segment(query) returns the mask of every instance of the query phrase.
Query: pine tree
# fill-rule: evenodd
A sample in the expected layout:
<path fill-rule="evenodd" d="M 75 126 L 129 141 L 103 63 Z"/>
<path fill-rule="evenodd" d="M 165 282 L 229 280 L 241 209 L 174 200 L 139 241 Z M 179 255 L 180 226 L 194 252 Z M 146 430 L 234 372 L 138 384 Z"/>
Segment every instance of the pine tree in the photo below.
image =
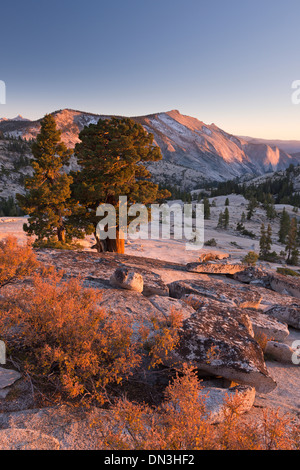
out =
<path fill-rule="evenodd" d="M 272 232 L 271 225 L 269 224 L 266 232 L 265 226 L 263 223 L 261 226 L 260 247 L 259 258 L 263 260 L 267 260 L 270 254 L 270 252 L 272 244 Z"/>
<path fill-rule="evenodd" d="M 149 204 L 170 196 L 169 191 L 165 190 L 160 191 L 158 186 L 150 181 L 151 175 L 143 163 L 150 161 L 159 161 L 162 157 L 159 147 L 153 145 L 153 135 L 147 133 L 141 125 L 128 118 L 113 118 L 104 120 L 100 119 L 97 124 L 92 124 L 82 130 L 79 135 L 80 142 L 75 147 L 75 155 L 80 166 L 80 171 L 73 175 L 74 181 L 72 188 L 74 196 L 85 210 L 81 214 L 73 219 L 75 226 L 83 228 L 88 233 L 93 232 L 96 239 L 96 247 L 99 252 L 104 251 L 124 252 L 124 241 L 120 235 L 120 229 L 117 219 L 116 238 L 112 239 L 108 237 L 104 240 L 100 240 L 96 230 L 99 219 L 96 214 L 97 207 L 102 203 L 112 204 L 118 213 L 119 196 L 127 196 L 128 205 L 136 203 Z"/>
<path fill-rule="evenodd" d="M 224 215 L 222 211 L 219 214 L 218 223 L 217 228 L 223 228 L 224 226 Z"/>
<path fill-rule="evenodd" d="M 229 206 L 229 198 L 227 197 L 225 201 L 225 206 Z"/>
<path fill-rule="evenodd" d="M 228 207 L 226 207 L 224 213 L 224 228 L 227 229 L 229 224 L 229 212 Z"/>
<path fill-rule="evenodd" d="M 210 205 L 209 201 L 207 197 L 206 196 L 203 200 L 204 210 L 204 218 L 205 220 L 210 219 Z"/>
<path fill-rule="evenodd" d="M 287 236 L 287 242 L 286 246 L 287 258 L 286 260 L 287 264 L 293 265 L 297 265 L 298 264 L 299 256 L 298 243 L 297 236 L 298 232 L 297 225 L 297 220 L 294 216 L 291 221 L 291 224 L 289 232 Z"/>
<path fill-rule="evenodd" d="M 270 254 L 270 252 L 272 245 L 272 229 L 270 224 L 268 224 L 266 236 L 266 250 L 267 254 Z"/>
<path fill-rule="evenodd" d="M 276 216 L 277 215 L 274 204 L 274 200 L 271 194 L 269 193 L 265 196 L 264 207 L 265 208 L 267 217 L 269 220 L 273 220 Z"/>
<path fill-rule="evenodd" d="M 265 226 L 263 223 L 261 226 L 260 235 L 260 240 L 259 242 L 260 248 L 259 256 L 262 260 L 264 257 L 265 253 L 266 239 L 266 235 Z"/>
<path fill-rule="evenodd" d="M 279 239 L 278 239 L 280 243 L 285 244 L 286 242 L 286 238 L 289 232 L 291 223 L 290 222 L 290 217 L 285 208 L 284 206 L 284 208 L 280 218 L 280 227 L 278 235 L 279 235 Z"/>
<path fill-rule="evenodd" d="M 56 128 L 56 122 L 53 116 L 49 114 L 44 116 L 41 122 L 41 128 L 36 140 L 32 145 L 32 149 L 33 159 L 30 161 L 34 171 L 32 176 L 26 178 L 25 183 L 26 195 L 17 194 L 17 200 L 22 210 L 29 216 L 27 224 L 24 224 L 24 230 L 29 235 L 35 234 L 39 241 L 45 239 L 49 240 L 55 238 L 59 241 L 65 243 L 66 237 L 65 218 L 70 215 L 72 210 L 70 185 L 73 179 L 63 171 L 63 166 L 68 163 L 72 152 L 61 141 L 61 131 Z"/>
<path fill-rule="evenodd" d="M 257 200 L 253 197 L 251 197 L 247 207 L 247 220 L 251 220 L 252 217 L 254 213 L 255 208 L 259 205 L 258 204 Z"/>

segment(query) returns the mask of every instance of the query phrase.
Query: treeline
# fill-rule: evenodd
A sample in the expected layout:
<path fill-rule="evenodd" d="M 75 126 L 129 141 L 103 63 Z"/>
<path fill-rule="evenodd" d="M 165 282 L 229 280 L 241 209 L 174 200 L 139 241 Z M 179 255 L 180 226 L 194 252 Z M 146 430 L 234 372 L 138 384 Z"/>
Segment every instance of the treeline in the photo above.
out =
<path fill-rule="evenodd" d="M 211 187 L 211 197 L 235 193 L 243 195 L 246 199 L 250 200 L 254 198 L 260 203 L 265 204 L 266 200 L 270 198 L 271 195 L 275 204 L 288 204 L 296 207 L 300 207 L 300 193 L 296 192 L 292 180 L 292 178 L 300 174 L 300 166 L 290 165 L 283 177 L 270 179 L 258 184 L 241 183 L 235 180 L 217 183 L 217 187 Z"/>
<path fill-rule="evenodd" d="M 19 207 L 12 196 L 11 196 L 7 198 L 0 198 L 0 217 L 13 217 L 22 216 L 25 214 L 24 213 Z"/>
<path fill-rule="evenodd" d="M 185 203 L 189 203 L 196 199 L 198 195 L 192 195 L 190 191 L 186 189 L 182 189 L 178 186 L 171 185 L 166 183 L 162 184 L 159 184 L 159 188 L 162 190 L 168 190 L 171 196 L 167 199 L 176 200 L 180 200 L 184 202 Z"/>
<path fill-rule="evenodd" d="M 25 140 L 20 136 L 17 137 L 9 134 L 4 136 L 3 132 L 1 130 L 0 132 L 0 140 L 4 140 L 5 141 L 5 145 L 4 147 L 6 151 L 17 153 L 21 155 L 19 156 L 22 156 L 26 154 L 31 153 L 31 146 L 33 142 L 33 139 L 29 140 Z"/>
<path fill-rule="evenodd" d="M 193 201 L 201 202 L 208 195 L 210 191 L 205 189 L 199 192 L 197 192 L 191 193 L 191 189 L 181 189 L 180 186 L 176 186 L 165 183 L 163 184 L 159 184 L 159 188 L 162 190 L 168 190 L 171 195 L 168 199 L 175 200 L 180 200 L 185 203 L 189 203 Z"/>

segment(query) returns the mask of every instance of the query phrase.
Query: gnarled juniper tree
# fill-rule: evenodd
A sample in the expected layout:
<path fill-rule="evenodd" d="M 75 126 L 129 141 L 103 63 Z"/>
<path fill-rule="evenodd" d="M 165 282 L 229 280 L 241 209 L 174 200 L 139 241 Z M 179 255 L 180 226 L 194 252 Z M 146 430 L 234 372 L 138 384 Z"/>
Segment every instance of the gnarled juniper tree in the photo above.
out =
<path fill-rule="evenodd" d="M 80 169 L 77 173 L 73 174 L 74 182 L 72 186 L 74 197 L 85 210 L 73 217 L 74 226 L 85 228 L 87 234 L 93 232 L 96 238 L 96 247 L 99 252 L 106 251 L 124 253 L 124 240 L 120 235 L 118 220 L 119 196 L 127 196 L 128 205 L 138 203 L 146 205 L 162 199 L 171 195 L 167 190 L 161 191 L 157 185 L 150 181 L 151 174 L 143 163 L 160 160 L 162 156 L 159 147 L 153 145 L 153 135 L 146 132 L 141 125 L 128 118 L 114 118 L 108 119 L 100 119 L 97 124 L 91 124 L 83 129 L 79 135 L 80 142 L 75 145 L 75 153 Z M 116 239 L 108 238 L 100 240 L 96 230 L 99 219 L 96 214 L 97 207 L 102 203 L 111 204 L 115 208 L 117 215 Z"/>

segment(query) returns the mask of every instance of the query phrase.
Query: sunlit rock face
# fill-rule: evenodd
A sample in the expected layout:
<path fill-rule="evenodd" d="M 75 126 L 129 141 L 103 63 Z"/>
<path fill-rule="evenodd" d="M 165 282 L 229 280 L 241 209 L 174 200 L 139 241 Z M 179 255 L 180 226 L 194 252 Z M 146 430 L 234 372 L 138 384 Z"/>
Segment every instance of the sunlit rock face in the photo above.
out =
<path fill-rule="evenodd" d="M 230 180 L 240 176 L 255 177 L 273 171 L 283 170 L 291 164 L 300 164 L 300 155 L 290 155 L 277 147 L 260 142 L 254 143 L 228 133 L 213 124 L 206 124 L 195 118 L 183 115 L 177 110 L 171 111 L 136 117 L 132 118 L 154 136 L 154 144 L 161 148 L 163 159 L 157 162 L 149 162 L 147 165 L 156 182 L 167 183 L 185 188 L 199 187 L 202 182 Z M 74 148 L 79 139 L 79 134 L 83 127 L 97 123 L 99 119 L 108 119 L 112 116 L 103 115 L 68 109 L 53 112 L 58 127 L 62 133 L 62 140 L 70 148 Z M 40 129 L 40 119 L 36 121 L 29 121 L 20 117 L 13 120 L 3 120 L 0 124 L 0 130 L 6 137 L 11 136 L 28 140 L 35 139 Z M 77 162 L 72 162 L 73 167 Z"/>

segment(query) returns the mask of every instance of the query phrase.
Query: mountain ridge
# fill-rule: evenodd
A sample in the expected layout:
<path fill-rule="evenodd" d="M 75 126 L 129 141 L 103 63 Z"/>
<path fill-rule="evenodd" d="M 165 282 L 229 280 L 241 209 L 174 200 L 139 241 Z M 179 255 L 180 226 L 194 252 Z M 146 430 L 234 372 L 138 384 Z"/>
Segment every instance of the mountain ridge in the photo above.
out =
<path fill-rule="evenodd" d="M 300 155 L 293 156 L 278 147 L 236 136 L 225 131 L 214 124 L 206 124 L 196 118 L 181 114 L 178 110 L 174 109 L 169 111 L 140 116 L 130 117 L 142 125 L 146 130 L 154 135 L 154 143 L 161 148 L 163 160 L 159 162 L 152 162 L 147 165 L 151 172 L 154 180 L 163 184 L 171 183 L 192 189 L 206 182 L 223 181 L 242 177 L 250 178 L 265 174 L 266 172 L 283 170 L 291 164 L 300 165 Z M 104 115 L 75 110 L 68 108 L 51 112 L 56 120 L 58 128 L 62 131 L 62 139 L 70 149 L 79 141 L 78 135 L 84 126 L 97 123 L 99 119 L 109 119 L 113 115 Z M 41 119 L 34 121 L 0 121 L 0 131 L 6 136 L 21 137 L 26 140 L 34 139 L 39 132 Z"/>

